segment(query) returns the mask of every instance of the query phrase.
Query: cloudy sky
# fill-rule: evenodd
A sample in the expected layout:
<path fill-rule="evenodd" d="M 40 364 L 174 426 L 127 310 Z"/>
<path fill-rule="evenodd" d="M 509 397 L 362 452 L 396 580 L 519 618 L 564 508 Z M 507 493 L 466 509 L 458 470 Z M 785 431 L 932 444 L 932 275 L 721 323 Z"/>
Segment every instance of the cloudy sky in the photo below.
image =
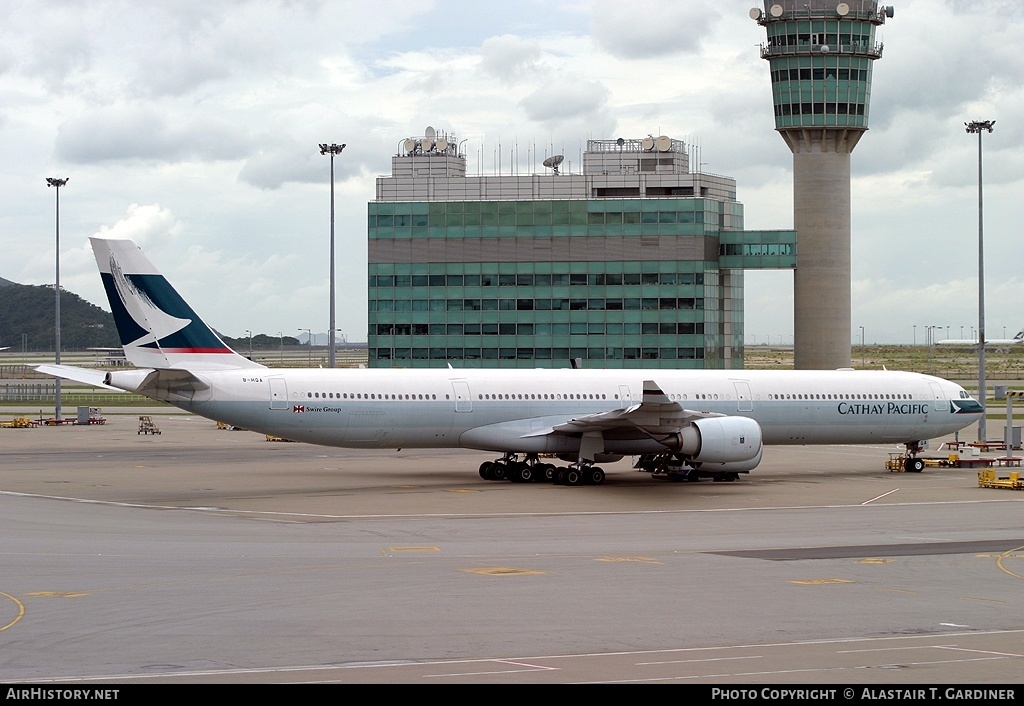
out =
<path fill-rule="evenodd" d="M 336 162 L 337 326 L 352 341 L 366 341 L 366 212 L 378 176 L 387 173 L 402 140 L 433 127 L 464 142 L 470 174 L 541 171 L 544 156 L 564 152 L 568 169 L 578 171 L 586 140 L 666 134 L 699 146 L 704 170 L 736 178 L 749 229 L 792 228 L 792 156 L 773 126 L 768 64 L 757 53 L 765 31 L 747 16 L 753 0 L 441 1 L 231 0 L 4 0 L 0 10 L 0 277 L 24 284 L 54 283 L 54 194 L 45 177 L 70 177 L 61 194 L 61 284 L 108 310 L 87 239 L 94 234 L 134 238 L 208 322 L 227 335 L 328 330 L 330 159 L 319 154 L 319 142 L 348 144 Z M 984 224 L 986 325 L 990 338 L 1024 329 L 1024 89 L 1024 2 L 1020 0 L 893 0 L 896 15 L 877 31 L 885 52 L 874 68 L 870 130 L 853 153 L 853 341 L 881 342 L 924 343 L 927 325 L 969 337 L 978 320 L 978 140 L 964 131 L 965 120 L 997 120 L 994 133 L 984 135 Z M 746 342 L 792 342 L 792 274 L 783 271 L 747 273 Z M 0 332 L 7 345 L 18 332 Z"/>

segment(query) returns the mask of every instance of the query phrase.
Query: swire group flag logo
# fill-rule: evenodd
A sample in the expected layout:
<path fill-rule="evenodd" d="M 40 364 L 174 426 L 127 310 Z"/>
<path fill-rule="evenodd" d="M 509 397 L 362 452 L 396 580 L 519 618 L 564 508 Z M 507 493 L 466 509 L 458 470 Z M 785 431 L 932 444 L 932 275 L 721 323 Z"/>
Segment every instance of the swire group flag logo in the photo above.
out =
<path fill-rule="evenodd" d="M 305 406 L 303 405 L 294 405 L 293 408 L 293 413 L 304 413 L 305 411 Z"/>

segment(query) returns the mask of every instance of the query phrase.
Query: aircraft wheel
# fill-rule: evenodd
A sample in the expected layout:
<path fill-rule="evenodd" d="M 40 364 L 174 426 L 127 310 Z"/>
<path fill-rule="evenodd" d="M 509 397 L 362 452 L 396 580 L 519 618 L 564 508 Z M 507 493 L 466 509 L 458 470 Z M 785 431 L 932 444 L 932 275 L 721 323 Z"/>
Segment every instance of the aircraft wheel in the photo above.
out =
<path fill-rule="evenodd" d="M 493 466 L 493 462 L 489 461 L 485 461 L 480 465 L 479 470 L 479 474 L 482 479 L 487 480 L 492 480 L 493 478 L 491 468 Z"/>
<path fill-rule="evenodd" d="M 493 462 L 490 471 L 491 475 L 490 480 L 503 480 L 507 478 L 508 469 L 504 463 L 500 462 Z"/>
<path fill-rule="evenodd" d="M 922 472 L 925 466 L 924 460 L 916 457 L 907 457 L 905 464 L 905 470 L 908 472 L 918 473 Z"/>
<path fill-rule="evenodd" d="M 578 486 L 582 484 L 584 479 L 583 473 L 579 470 L 574 468 L 568 468 L 565 473 L 565 484 L 571 486 Z"/>
<path fill-rule="evenodd" d="M 587 472 L 586 480 L 589 485 L 600 485 L 604 483 L 606 476 L 605 472 L 600 467 L 592 467 Z"/>
<path fill-rule="evenodd" d="M 568 469 L 564 468 L 557 468 L 554 474 L 554 478 L 553 482 L 557 485 L 567 485 L 566 477 Z"/>
<path fill-rule="evenodd" d="M 534 474 L 533 469 L 526 463 L 518 462 L 520 463 L 509 464 L 508 477 L 512 482 L 521 483 L 532 481 Z"/>
<path fill-rule="evenodd" d="M 555 466 L 551 464 L 540 464 L 537 468 L 537 473 L 534 479 L 538 482 L 554 482 L 557 470 Z"/>

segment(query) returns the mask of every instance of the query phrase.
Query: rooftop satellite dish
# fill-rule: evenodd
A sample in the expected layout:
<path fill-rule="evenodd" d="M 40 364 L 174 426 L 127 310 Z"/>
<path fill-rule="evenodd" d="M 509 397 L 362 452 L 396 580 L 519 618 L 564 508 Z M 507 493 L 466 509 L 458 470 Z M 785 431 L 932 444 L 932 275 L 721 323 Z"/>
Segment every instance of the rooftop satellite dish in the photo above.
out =
<path fill-rule="evenodd" d="M 829 45 L 821 45 L 820 50 L 823 53 L 827 53 L 831 50 L 830 49 Z"/>
<path fill-rule="evenodd" d="M 653 150 L 655 144 L 655 140 L 652 136 L 648 136 L 642 140 L 642 149 L 645 151 L 649 151 Z"/>
<path fill-rule="evenodd" d="M 761 9 L 755 7 L 750 9 L 749 14 L 750 18 L 756 21 L 761 19 L 763 15 Z"/>
<path fill-rule="evenodd" d="M 836 7 L 837 14 L 841 16 L 845 16 L 849 13 L 850 9 L 849 5 L 846 3 L 839 3 Z"/>
<path fill-rule="evenodd" d="M 421 147 L 423 151 L 428 152 L 432 150 L 434 146 L 434 142 L 432 138 L 426 138 L 421 141 Z"/>
<path fill-rule="evenodd" d="M 564 155 L 554 155 L 547 158 L 542 162 L 544 166 L 552 169 L 555 174 L 559 174 L 559 166 L 564 159 Z"/>
<path fill-rule="evenodd" d="M 782 5 L 778 4 L 774 4 L 770 9 L 770 13 L 773 17 L 777 18 L 782 16 L 784 12 Z"/>
<path fill-rule="evenodd" d="M 655 145 L 658 151 L 665 152 L 671 150 L 671 138 L 663 135 L 658 137 L 655 141 Z"/>
<path fill-rule="evenodd" d="M 427 126 L 424 133 L 426 137 L 433 141 L 436 136 L 436 130 L 431 126 Z"/>
<path fill-rule="evenodd" d="M 625 142 L 624 138 L 620 137 L 618 138 L 617 138 L 616 142 L 619 147 L 623 146 Z"/>
<path fill-rule="evenodd" d="M 889 18 L 893 18 L 894 16 L 894 7 L 892 6 L 886 6 L 884 9 L 885 16 Z"/>
<path fill-rule="evenodd" d="M 406 152 L 411 153 L 415 151 L 416 147 L 416 142 L 414 139 L 410 138 L 404 141 L 403 145 Z"/>
<path fill-rule="evenodd" d="M 444 138 L 440 138 L 436 140 L 435 146 L 439 151 L 443 151 L 447 150 L 448 146 L 449 146 L 447 140 Z"/>

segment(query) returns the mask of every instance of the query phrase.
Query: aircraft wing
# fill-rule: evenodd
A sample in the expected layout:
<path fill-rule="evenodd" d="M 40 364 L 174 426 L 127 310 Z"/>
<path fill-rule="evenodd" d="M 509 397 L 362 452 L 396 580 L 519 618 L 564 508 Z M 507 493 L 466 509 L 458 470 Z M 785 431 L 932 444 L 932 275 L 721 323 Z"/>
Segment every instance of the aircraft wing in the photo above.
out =
<path fill-rule="evenodd" d="M 566 421 L 523 436 L 541 436 L 554 433 L 575 435 L 596 432 L 617 437 L 654 437 L 673 433 L 697 419 L 724 416 L 720 414 L 685 409 L 679 403 L 671 401 L 653 380 L 644 380 L 643 397 L 641 403 L 627 408 L 583 416 Z"/>
<path fill-rule="evenodd" d="M 92 386 L 120 392 L 124 392 L 119 388 L 113 387 L 105 383 L 106 371 L 80 368 L 74 366 L 45 364 L 36 367 L 35 370 L 41 373 L 86 384 Z"/>

